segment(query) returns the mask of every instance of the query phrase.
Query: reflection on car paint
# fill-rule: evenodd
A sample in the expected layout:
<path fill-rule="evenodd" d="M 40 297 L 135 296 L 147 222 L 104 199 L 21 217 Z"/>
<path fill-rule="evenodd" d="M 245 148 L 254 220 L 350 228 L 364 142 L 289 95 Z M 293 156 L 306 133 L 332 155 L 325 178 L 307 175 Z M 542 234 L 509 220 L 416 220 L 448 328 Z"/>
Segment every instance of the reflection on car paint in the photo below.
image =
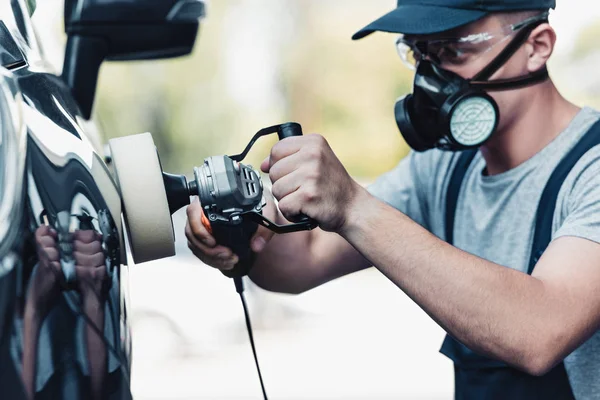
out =
<path fill-rule="evenodd" d="M 0 399 L 131 399 L 129 376 L 131 343 L 125 305 L 126 289 L 120 285 L 127 272 L 122 232 L 120 199 L 117 187 L 99 152 L 97 129 L 87 120 L 85 125 L 68 86 L 37 61 L 34 69 L 29 65 L 9 71 L 0 67 L 0 115 L 3 121 L 0 144 L 0 304 Z M 41 59 L 35 38 L 27 36 L 31 33 L 30 21 L 18 10 L 25 3 L 15 0 L 0 0 L 0 10 L 9 12 L 3 18 L 6 28 L 27 61 Z M 0 43 L 0 54 L 8 48 Z"/>
<path fill-rule="evenodd" d="M 35 221 L 35 229 L 30 233 L 34 236 L 37 259 L 35 264 L 25 264 L 25 299 L 20 326 L 22 333 L 13 335 L 13 350 L 13 358 L 21 367 L 21 376 L 29 399 L 36 394 L 52 397 L 58 393 L 65 398 L 102 398 L 119 391 L 122 386 L 128 387 L 128 354 L 120 347 L 120 290 L 117 270 L 120 266 L 120 242 L 115 221 L 90 171 L 91 166 L 82 161 L 87 156 L 70 153 L 59 156 L 62 165 L 56 166 L 48 156 L 57 157 L 45 145 L 43 149 L 36 144 L 41 140 L 30 128 L 27 153 L 31 220 Z M 77 140 L 68 132 L 63 133 L 72 140 Z M 90 151 L 90 147 L 84 146 L 85 150 Z"/>
<path fill-rule="evenodd" d="M 204 14 L 204 3 L 199 0 L 65 0 L 65 30 L 68 36 L 63 75 L 58 75 L 49 65 L 38 42 L 30 16 L 35 2 L 30 0 L 0 0 L 0 179 L 0 399 L 130 399 L 131 338 L 127 315 L 127 287 L 126 244 L 120 191 L 103 157 L 98 126 L 90 119 L 99 67 L 104 59 L 119 60 L 172 57 L 191 53 L 199 26 L 198 21 Z"/>

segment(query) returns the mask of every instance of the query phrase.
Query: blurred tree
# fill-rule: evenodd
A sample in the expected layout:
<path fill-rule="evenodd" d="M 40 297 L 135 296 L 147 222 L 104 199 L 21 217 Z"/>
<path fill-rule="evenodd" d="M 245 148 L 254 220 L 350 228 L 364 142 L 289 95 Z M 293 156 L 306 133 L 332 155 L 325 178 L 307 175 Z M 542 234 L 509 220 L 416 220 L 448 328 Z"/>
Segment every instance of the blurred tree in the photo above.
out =
<path fill-rule="evenodd" d="M 574 44 L 571 53 L 571 57 L 576 60 L 584 58 L 594 53 L 600 52 L 600 49 L 598 41 L 598 37 L 600 37 L 600 21 L 597 21 L 583 28 Z"/>
<path fill-rule="evenodd" d="M 390 0 L 233 0 L 208 2 L 208 17 L 203 22 L 194 52 L 190 56 L 171 60 L 128 63 L 106 63 L 101 69 L 96 112 L 108 138 L 148 131 L 153 132 L 165 169 L 190 173 L 192 167 L 209 155 L 238 153 L 259 128 L 290 120 L 301 122 L 306 133 L 319 132 L 327 138 L 334 150 L 353 175 L 368 180 L 393 167 L 409 150 L 394 125 L 393 107 L 395 99 L 411 90 L 412 74 L 400 64 L 393 47 L 394 35 L 378 33 L 358 42 L 349 40 L 354 32 L 391 8 Z M 551 63 L 551 73 L 556 83 L 570 100 L 600 108 L 600 77 L 595 70 L 600 58 L 596 43 L 600 24 L 594 23 L 583 29 L 569 53 L 555 55 Z M 62 32 L 60 0 L 47 0 L 39 5 L 33 19 L 46 23 L 44 36 L 52 28 L 58 39 L 45 41 L 49 56 L 58 67 L 61 63 L 65 37 Z M 256 166 L 267 153 L 274 140 L 262 140 L 250 155 L 249 162 Z"/>
<path fill-rule="evenodd" d="M 262 127 L 290 120 L 299 121 L 305 128 L 305 133 L 318 132 L 324 135 L 352 174 L 370 178 L 391 168 L 408 151 L 397 132 L 393 116 L 393 103 L 398 96 L 409 91 L 412 77 L 397 61 L 390 35 L 380 34 L 359 42 L 349 40 L 352 33 L 389 8 L 388 1 L 345 2 L 343 7 L 336 1 L 300 0 L 238 0 L 229 2 L 211 2 L 192 56 L 174 60 L 104 65 L 100 76 L 97 112 L 109 137 L 148 131 L 153 132 L 165 169 L 188 172 L 205 157 L 214 154 L 231 154 L 240 151 L 254 133 Z M 248 160 L 254 165 L 260 163 L 274 141 L 261 141 Z"/>
<path fill-rule="evenodd" d="M 585 105 L 600 109 L 600 75 L 597 74 L 597 67 L 600 62 L 600 48 L 597 43 L 597 38 L 600 34 L 600 20 L 587 25 L 581 29 L 569 52 L 561 57 L 553 60 L 552 66 L 555 67 L 550 71 L 555 72 L 554 81 L 566 97 L 580 105 Z"/>

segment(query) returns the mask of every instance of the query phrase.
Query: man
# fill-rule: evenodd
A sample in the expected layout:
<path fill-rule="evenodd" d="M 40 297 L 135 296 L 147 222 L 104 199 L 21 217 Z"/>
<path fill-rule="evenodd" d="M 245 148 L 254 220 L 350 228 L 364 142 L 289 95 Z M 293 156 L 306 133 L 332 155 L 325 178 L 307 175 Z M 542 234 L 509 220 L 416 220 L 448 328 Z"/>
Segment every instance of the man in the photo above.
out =
<path fill-rule="evenodd" d="M 406 141 L 417 150 L 366 190 L 352 180 L 321 135 L 288 138 L 276 144 L 260 168 L 273 180 L 272 194 L 279 200 L 280 214 L 273 205 L 265 212 L 279 223 L 301 213 L 318 220 L 320 230 L 272 237 L 268 230 L 259 229 L 251 244 L 258 257 L 249 277 L 266 290 L 299 294 L 336 278 L 374 265 L 418 304 L 449 333 L 441 351 L 455 361 L 455 398 L 516 399 L 600 399 L 600 156 L 598 145 L 583 155 L 564 179 L 554 208 L 551 242 L 529 275 L 528 267 L 536 224 L 536 212 L 544 188 L 555 168 L 597 121 L 600 115 L 589 108 L 580 109 L 563 98 L 547 75 L 546 64 L 554 49 L 556 35 L 547 21 L 547 11 L 555 6 L 554 1 L 400 0 L 396 9 L 355 34 L 355 40 L 377 30 L 404 34 L 397 42 L 402 59 L 416 66 L 414 94 L 398 101 L 395 114 Z M 238 258 L 230 250 L 218 245 L 201 224 L 201 206 L 196 202 L 188 208 L 187 236 L 191 250 L 203 261 L 222 270 L 233 268 Z M 456 205 L 449 206 L 449 187 L 458 186 Z M 464 165 L 462 184 L 457 186 L 452 173 Z M 471 148 L 480 149 L 471 161 L 462 161 Z"/>

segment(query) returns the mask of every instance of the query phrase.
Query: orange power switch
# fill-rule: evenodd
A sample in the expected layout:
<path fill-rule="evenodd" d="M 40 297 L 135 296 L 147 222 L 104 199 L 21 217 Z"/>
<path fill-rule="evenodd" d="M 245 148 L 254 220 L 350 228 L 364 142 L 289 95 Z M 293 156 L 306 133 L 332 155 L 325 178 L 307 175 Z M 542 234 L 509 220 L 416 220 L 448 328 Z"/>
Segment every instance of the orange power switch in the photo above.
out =
<path fill-rule="evenodd" d="M 203 210 L 201 212 L 201 221 L 203 225 L 208 231 L 211 235 L 213 234 L 209 219 L 206 216 Z"/>

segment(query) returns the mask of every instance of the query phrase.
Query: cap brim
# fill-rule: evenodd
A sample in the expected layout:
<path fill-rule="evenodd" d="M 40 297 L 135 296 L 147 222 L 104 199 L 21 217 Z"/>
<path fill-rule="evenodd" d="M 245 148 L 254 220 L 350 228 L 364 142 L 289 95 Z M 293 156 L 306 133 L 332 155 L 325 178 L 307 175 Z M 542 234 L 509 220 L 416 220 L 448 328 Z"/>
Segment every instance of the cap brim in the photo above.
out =
<path fill-rule="evenodd" d="M 394 10 L 368 25 L 353 35 L 352 40 L 358 40 L 376 31 L 380 31 L 405 34 L 421 35 L 438 33 L 450 30 L 478 20 L 487 15 L 486 11 L 461 9 L 426 5 L 411 5 L 401 5 Z"/>

